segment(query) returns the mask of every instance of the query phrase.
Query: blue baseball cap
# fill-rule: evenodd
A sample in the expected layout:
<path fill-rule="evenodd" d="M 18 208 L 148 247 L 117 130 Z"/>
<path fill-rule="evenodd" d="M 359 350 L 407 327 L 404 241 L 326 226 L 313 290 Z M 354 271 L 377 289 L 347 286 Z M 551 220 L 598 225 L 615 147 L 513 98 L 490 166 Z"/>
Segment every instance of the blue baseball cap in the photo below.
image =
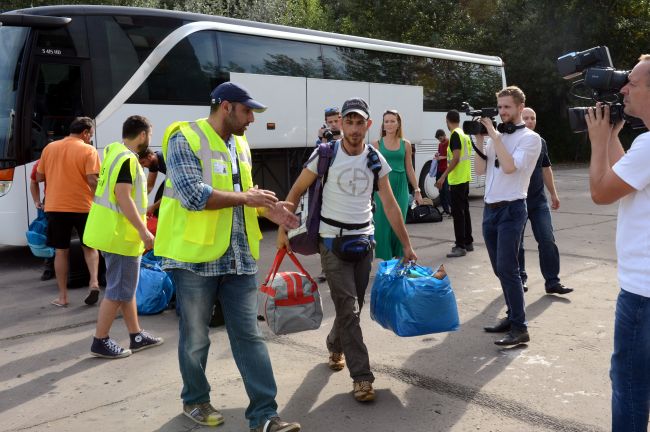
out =
<path fill-rule="evenodd" d="M 211 94 L 211 105 L 217 105 L 225 101 L 241 103 L 252 109 L 255 112 L 262 113 L 268 108 L 261 103 L 253 99 L 245 88 L 233 82 L 224 82 L 214 89 Z"/>

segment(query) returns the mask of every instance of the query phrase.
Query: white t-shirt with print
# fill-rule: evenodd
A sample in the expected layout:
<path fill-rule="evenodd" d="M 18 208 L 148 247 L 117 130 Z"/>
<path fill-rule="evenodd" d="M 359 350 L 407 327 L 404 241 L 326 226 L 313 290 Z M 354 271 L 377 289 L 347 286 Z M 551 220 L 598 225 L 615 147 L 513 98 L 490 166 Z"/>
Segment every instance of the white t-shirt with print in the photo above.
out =
<path fill-rule="evenodd" d="M 323 202 L 321 210 L 321 216 L 343 223 L 357 224 L 372 220 L 372 207 L 371 203 L 372 197 L 374 174 L 367 166 L 368 162 L 367 154 L 369 150 L 367 146 L 360 155 L 350 156 L 343 149 L 340 144 L 338 150 L 328 172 L 327 179 L 323 191 Z M 341 234 L 340 229 L 321 221 L 319 230 L 319 234 L 323 237 L 335 237 Z M 374 226 L 372 222 L 368 227 L 357 230 L 343 230 L 343 235 L 358 234 L 374 234 Z M 378 178 L 385 176 L 392 170 L 380 152 L 376 151 L 382 165 Z M 306 168 L 317 174 L 318 157 L 313 157 L 317 150 L 312 155 L 313 159 L 307 164 Z"/>
<path fill-rule="evenodd" d="M 613 171 L 624 181 L 637 190 L 620 199 L 618 212 L 616 242 L 618 269 L 618 276 L 620 287 L 626 291 L 646 297 L 650 297 L 650 170 L 648 166 L 650 162 L 650 132 L 646 132 L 635 139 L 630 149 L 613 167 Z"/>

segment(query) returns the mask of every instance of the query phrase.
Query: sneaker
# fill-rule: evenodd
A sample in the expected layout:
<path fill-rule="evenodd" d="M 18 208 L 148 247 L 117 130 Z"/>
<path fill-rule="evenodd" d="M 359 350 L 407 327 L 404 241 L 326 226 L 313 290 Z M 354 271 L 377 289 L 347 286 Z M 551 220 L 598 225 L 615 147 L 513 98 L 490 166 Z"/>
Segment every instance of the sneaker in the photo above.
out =
<path fill-rule="evenodd" d="M 321 272 L 317 277 L 317 281 L 320 282 L 325 282 L 326 280 L 326 276 L 324 272 Z"/>
<path fill-rule="evenodd" d="M 522 287 L 524 292 L 528 292 L 528 290 L 527 281 L 522 281 Z"/>
<path fill-rule="evenodd" d="M 196 423 L 206 426 L 218 426 L 224 422 L 224 416 L 208 402 L 197 404 L 183 404 L 183 411 L 184 415 L 190 418 Z"/>
<path fill-rule="evenodd" d="M 155 337 L 147 332 L 142 330 L 138 333 L 129 335 L 131 338 L 130 347 L 129 347 L 132 352 L 135 352 L 162 344 L 165 341 L 159 337 Z"/>
<path fill-rule="evenodd" d="M 118 343 L 109 337 L 101 339 L 94 337 L 93 342 L 91 348 L 91 355 L 96 357 L 114 359 L 127 357 L 131 355 L 132 351 L 129 349 L 125 349 L 121 347 Z"/>
<path fill-rule="evenodd" d="M 474 248 L 473 243 L 469 243 L 471 244 L 466 244 L 465 247 L 466 252 L 470 252 L 474 251 Z"/>
<path fill-rule="evenodd" d="M 297 432 L 301 430 L 301 427 L 299 423 L 292 422 L 292 423 L 283 422 L 279 417 L 272 417 L 265 422 L 261 425 L 255 428 L 250 429 L 250 432 Z"/>
<path fill-rule="evenodd" d="M 360 402 L 364 402 L 373 401 L 375 398 L 375 393 L 371 382 L 367 381 L 360 381 L 358 382 L 353 382 L 353 394 L 355 399 Z"/>
<path fill-rule="evenodd" d="M 338 371 L 342 370 L 345 366 L 344 356 L 343 353 L 330 352 L 329 355 L 328 367 L 332 370 L 334 371 Z"/>
<path fill-rule="evenodd" d="M 451 252 L 446 255 L 446 256 L 450 258 L 453 257 L 461 257 L 466 255 L 466 251 L 464 248 L 456 246 L 454 246 L 451 251 Z"/>
<path fill-rule="evenodd" d="M 91 289 L 88 294 L 84 301 L 86 305 L 93 305 L 97 303 L 99 296 L 99 289 Z"/>

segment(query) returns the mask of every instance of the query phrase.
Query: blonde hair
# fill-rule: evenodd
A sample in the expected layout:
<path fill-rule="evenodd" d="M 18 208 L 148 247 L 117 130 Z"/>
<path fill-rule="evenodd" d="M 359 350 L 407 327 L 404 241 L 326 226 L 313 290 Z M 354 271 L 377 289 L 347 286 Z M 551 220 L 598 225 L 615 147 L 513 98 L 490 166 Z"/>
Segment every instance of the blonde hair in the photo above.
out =
<path fill-rule="evenodd" d="M 393 109 L 390 109 L 385 111 L 382 117 L 382 121 L 380 130 L 381 134 L 381 138 L 382 137 L 386 136 L 386 132 L 384 128 L 384 121 L 383 121 L 386 115 L 392 115 L 396 116 L 398 123 L 398 128 L 396 132 L 396 136 L 401 139 L 403 138 L 402 121 L 401 117 L 398 111 Z"/>
<path fill-rule="evenodd" d="M 520 104 L 525 104 L 525 95 L 519 87 L 515 86 L 509 86 L 499 91 L 496 95 L 498 97 L 496 98 L 511 96 L 515 102 L 515 103 Z"/>

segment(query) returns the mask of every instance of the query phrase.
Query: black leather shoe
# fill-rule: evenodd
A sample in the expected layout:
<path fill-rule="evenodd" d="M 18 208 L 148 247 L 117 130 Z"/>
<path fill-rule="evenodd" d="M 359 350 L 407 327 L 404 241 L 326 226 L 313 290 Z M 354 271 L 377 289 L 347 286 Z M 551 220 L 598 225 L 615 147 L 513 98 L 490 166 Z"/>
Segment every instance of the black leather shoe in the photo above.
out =
<path fill-rule="evenodd" d="M 526 343 L 530 341 L 529 333 L 525 330 L 512 329 L 511 331 L 507 333 L 505 337 L 494 342 L 496 345 L 505 346 L 511 346 Z"/>
<path fill-rule="evenodd" d="M 489 333 L 502 333 L 510 331 L 511 327 L 511 324 L 508 318 L 503 318 L 500 320 L 493 326 L 484 327 L 484 330 Z"/>
<path fill-rule="evenodd" d="M 461 257 L 466 255 L 466 251 L 464 248 L 460 247 L 454 246 L 451 251 L 451 252 L 446 255 L 448 258 L 457 257 Z"/>
<path fill-rule="evenodd" d="M 526 292 L 528 292 L 528 289 L 527 282 L 522 282 L 523 291 Z"/>
<path fill-rule="evenodd" d="M 570 293 L 574 290 L 573 289 L 565 287 L 560 283 L 557 284 L 546 288 L 546 293 L 549 294 L 558 294 L 562 295 Z"/>
<path fill-rule="evenodd" d="M 465 250 L 468 252 L 474 251 L 474 247 L 472 243 L 468 244 L 465 245 Z"/>

